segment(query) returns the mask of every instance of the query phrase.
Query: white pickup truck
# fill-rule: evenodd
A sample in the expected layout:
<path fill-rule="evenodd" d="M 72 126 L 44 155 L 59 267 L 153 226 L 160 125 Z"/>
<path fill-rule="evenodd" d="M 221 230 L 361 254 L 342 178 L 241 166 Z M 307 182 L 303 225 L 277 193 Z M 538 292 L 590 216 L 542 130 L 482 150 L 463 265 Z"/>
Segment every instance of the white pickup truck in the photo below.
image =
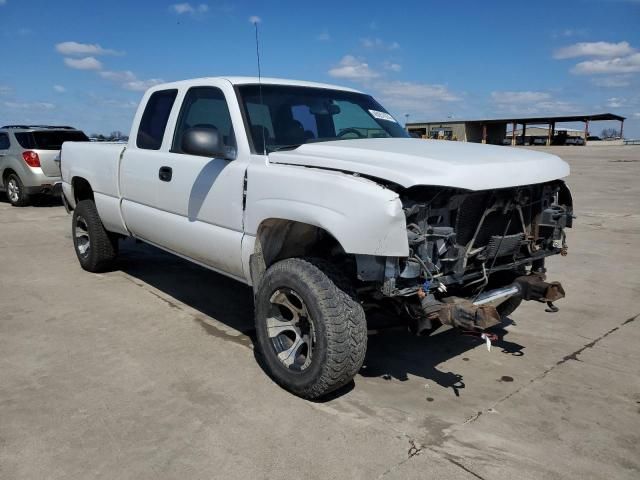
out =
<path fill-rule="evenodd" d="M 257 346 L 267 373 L 280 385 L 303 398 L 317 398 L 350 382 L 362 365 L 367 344 L 367 318 L 382 317 L 407 325 L 416 334 L 428 334 L 443 324 L 480 333 L 513 312 L 523 299 L 551 303 L 565 295 L 559 282 L 545 282 L 545 257 L 567 252 L 564 229 L 572 224 L 572 198 L 562 178 L 570 174 L 568 165 L 555 156 L 522 149 L 411 138 L 389 113 L 369 95 L 347 88 L 290 80 L 227 77 L 189 80 L 156 86 L 146 92 L 136 114 L 128 144 L 64 143 L 61 155 L 64 203 L 73 211 L 72 235 L 78 259 L 85 270 L 96 272 L 111 269 L 121 238 L 134 237 L 254 287 Z"/>

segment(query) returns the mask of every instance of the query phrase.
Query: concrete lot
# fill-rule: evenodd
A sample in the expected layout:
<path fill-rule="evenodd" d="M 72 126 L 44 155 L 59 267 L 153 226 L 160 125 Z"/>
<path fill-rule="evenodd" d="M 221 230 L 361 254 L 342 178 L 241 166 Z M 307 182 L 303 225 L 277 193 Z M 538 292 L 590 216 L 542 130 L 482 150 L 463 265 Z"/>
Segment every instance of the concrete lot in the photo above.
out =
<path fill-rule="evenodd" d="M 550 261 L 550 278 L 562 281 L 568 293 L 557 314 L 546 314 L 542 304 L 526 304 L 513 315 L 513 323 L 498 331 L 502 339 L 490 352 L 477 339 L 446 331 L 429 338 L 415 338 L 398 331 L 371 336 L 366 363 L 353 385 L 324 403 L 308 403 L 281 390 L 265 376 L 254 360 L 252 341 L 252 298 L 249 288 L 152 248 L 124 242 L 118 271 L 97 276 L 81 271 L 71 246 L 69 217 L 56 201 L 21 209 L 0 201 L 0 479 L 352 478 L 533 479 L 640 478 L 640 166 L 640 147 L 566 147 L 545 149 L 568 159 L 578 218 L 569 238 L 569 256 Z"/>

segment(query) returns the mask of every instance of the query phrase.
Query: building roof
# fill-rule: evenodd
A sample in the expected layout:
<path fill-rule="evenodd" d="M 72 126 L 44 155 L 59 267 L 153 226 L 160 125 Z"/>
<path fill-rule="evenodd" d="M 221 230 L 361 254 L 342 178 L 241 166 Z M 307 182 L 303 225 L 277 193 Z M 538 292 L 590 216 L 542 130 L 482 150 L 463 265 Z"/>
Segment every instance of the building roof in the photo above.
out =
<path fill-rule="evenodd" d="M 422 125 L 435 124 L 468 123 L 489 124 L 517 123 L 520 124 L 524 123 L 529 124 L 543 124 L 569 122 L 592 121 L 600 121 L 613 120 L 622 121 L 626 119 L 624 117 L 610 113 L 603 113 L 599 114 L 591 114 L 577 115 L 557 116 L 535 117 L 516 117 L 484 119 L 449 119 L 441 121 L 412 122 L 407 123 L 407 127 L 417 127 Z"/>

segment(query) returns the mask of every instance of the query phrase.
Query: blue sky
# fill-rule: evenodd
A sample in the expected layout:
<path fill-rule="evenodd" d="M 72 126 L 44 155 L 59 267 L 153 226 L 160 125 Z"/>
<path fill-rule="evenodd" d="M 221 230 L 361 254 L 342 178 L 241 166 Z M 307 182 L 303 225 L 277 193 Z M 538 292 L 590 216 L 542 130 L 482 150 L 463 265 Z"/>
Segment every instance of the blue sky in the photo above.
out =
<path fill-rule="evenodd" d="M 3 66 L 0 70 L 0 124 L 26 122 L 71 124 L 90 132 L 128 131 L 138 101 L 146 87 L 159 82 L 204 76 L 256 74 L 254 35 L 250 17 L 258 16 L 262 46 L 262 75 L 337 83 L 370 92 L 402 122 L 408 113 L 410 121 L 529 115 L 612 112 L 627 116 L 625 136 L 640 138 L 640 0 L 511 1 L 419 1 L 413 2 L 367 1 L 277 2 L 257 1 L 235 2 L 200 0 L 189 2 L 154 1 L 0 0 L 0 32 Z M 606 123 L 592 126 L 597 135 Z"/>

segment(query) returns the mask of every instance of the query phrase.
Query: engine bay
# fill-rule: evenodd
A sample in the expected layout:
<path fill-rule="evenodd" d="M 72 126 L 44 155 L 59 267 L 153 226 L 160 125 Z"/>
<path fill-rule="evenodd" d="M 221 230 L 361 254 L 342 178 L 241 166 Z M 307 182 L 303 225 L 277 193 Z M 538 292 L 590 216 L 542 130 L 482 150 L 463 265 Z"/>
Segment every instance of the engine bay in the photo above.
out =
<path fill-rule="evenodd" d="M 568 250 L 565 229 L 571 227 L 574 218 L 571 194 L 563 181 L 558 180 L 546 183 L 483 191 L 471 191 L 440 187 L 415 187 L 400 193 L 406 220 L 409 255 L 401 258 L 387 257 L 378 267 L 384 269 L 384 279 L 377 291 L 377 298 L 389 300 L 399 312 L 408 314 L 417 333 L 430 331 L 434 324 L 448 324 L 468 330 L 483 330 L 499 323 L 501 318 L 513 311 L 522 300 L 534 300 L 547 303 L 549 309 L 557 309 L 552 302 L 564 297 L 564 290 L 558 282 L 546 283 L 545 258 L 552 255 L 566 255 Z M 366 280 L 367 265 L 365 259 L 359 259 L 360 280 Z"/>
<path fill-rule="evenodd" d="M 487 284 L 491 275 L 497 272 L 513 270 L 522 273 L 527 266 L 550 255 L 567 253 L 566 235 L 564 229 L 572 226 L 573 213 L 570 193 L 563 181 L 556 181 L 542 184 L 487 191 L 471 192 L 445 188 L 421 187 L 408 190 L 402 197 L 407 223 L 407 233 L 410 251 L 409 256 L 399 264 L 400 273 L 396 288 L 401 289 L 416 281 L 427 281 L 455 289 L 479 288 Z"/>

